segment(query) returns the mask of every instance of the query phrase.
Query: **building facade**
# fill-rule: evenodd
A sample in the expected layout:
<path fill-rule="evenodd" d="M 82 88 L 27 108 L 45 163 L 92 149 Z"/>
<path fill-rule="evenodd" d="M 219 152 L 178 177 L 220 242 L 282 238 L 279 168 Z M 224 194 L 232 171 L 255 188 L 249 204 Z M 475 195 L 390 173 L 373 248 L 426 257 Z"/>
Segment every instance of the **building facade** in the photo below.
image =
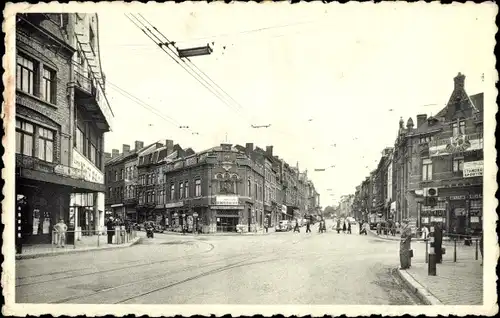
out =
<path fill-rule="evenodd" d="M 94 14 L 55 14 L 32 13 L 16 15 L 16 192 L 18 219 L 22 225 L 18 230 L 18 241 L 25 244 L 51 243 L 53 226 L 61 218 L 65 220 L 71 232 L 78 231 L 68 239 L 78 238 L 85 229 L 88 234 L 102 227 L 104 219 L 104 133 L 111 129 L 112 113 L 104 92 L 105 83 L 99 60 L 98 17 Z"/>
<path fill-rule="evenodd" d="M 372 212 L 376 212 L 380 205 L 381 190 L 388 217 L 400 222 L 404 219 L 409 219 L 412 227 L 432 226 L 438 223 L 442 224 L 447 232 L 462 234 L 482 231 L 483 143 L 483 93 L 469 96 L 465 89 L 465 76 L 459 73 L 454 79 L 452 93 L 446 106 L 434 116 L 429 117 L 425 114 L 416 115 L 416 125 L 411 117 L 405 123 L 401 117 L 397 138 L 392 151 L 382 155 L 381 163 L 370 177 L 373 199 Z M 360 187 L 358 203 L 361 207 L 364 195 L 365 180 Z M 385 181 L 380 181 L 380 176 L 387 176 Z"/>

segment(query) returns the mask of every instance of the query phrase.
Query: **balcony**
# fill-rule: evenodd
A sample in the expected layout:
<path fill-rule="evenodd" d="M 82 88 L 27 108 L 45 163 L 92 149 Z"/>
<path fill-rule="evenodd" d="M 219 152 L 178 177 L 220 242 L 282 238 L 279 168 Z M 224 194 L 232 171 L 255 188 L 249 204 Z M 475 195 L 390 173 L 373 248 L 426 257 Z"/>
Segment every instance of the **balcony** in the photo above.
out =
<path fill-rule="evenodd" d="M 111 130 L 113 117 L 113 113 L 101 86 L 94 78 L 84 75 L 82 71 L 76 66 L 74 71 L 75 79 L 74 83 L 75 89 L 75 101 L 87 111 L 92 117 L 92 119 L 100 129 L 107 131 Z"/>

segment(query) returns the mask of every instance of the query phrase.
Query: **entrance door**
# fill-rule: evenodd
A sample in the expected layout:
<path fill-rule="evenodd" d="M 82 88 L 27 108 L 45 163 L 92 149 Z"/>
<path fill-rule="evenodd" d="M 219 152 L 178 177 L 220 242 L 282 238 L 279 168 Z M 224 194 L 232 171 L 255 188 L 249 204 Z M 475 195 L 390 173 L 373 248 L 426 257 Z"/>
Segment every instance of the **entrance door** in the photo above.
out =
<path fill-rule="evenodd" d="M 217 217 L 217 232 L 236 232 L 236 227 L 238 223 L 239 219 L 238 217 L 224 217 L 220 216 L 222 217 Z"/>

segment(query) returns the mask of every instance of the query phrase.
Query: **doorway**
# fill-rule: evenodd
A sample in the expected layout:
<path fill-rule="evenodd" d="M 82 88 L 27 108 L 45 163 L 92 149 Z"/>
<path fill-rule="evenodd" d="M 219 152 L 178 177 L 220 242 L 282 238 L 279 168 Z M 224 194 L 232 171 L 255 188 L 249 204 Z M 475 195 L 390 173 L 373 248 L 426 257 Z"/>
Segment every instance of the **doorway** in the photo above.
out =
<path fill-rule="evenodd" d="M 235 232 L 237 231 L 236 226 L 238 225 L 239 221 L 239 217 L 230 216 L 232 217 L 224 216 L 217 216 L 217 232 Z"/>

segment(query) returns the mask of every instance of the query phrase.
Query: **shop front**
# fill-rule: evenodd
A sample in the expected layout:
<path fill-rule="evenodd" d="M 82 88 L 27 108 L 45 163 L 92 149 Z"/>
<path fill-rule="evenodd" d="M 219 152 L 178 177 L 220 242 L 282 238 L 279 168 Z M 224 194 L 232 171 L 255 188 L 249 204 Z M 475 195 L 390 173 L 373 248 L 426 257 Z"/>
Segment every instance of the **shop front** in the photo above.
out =
<path fill-rule="evenodd" d="M 182 200 L 177 202 L 172 202 L 165 204 L 165 210 L 166 218 L 168 218 L 168 225 L 169 223 L 168 229 L 170 230 L 179 232 L 182 231 L 182 226 L 184 225 L 184 221 L 186 214 L 184 203 Z"/>
<path fill-rule="evenodd" d="M 232 195 L 225 195 L 221 196 L 216 196 L 215 201 L 215 205 L 211 205 L 210 208 L 212 212 L 215 219 L 215 232 L 237 232 L 237 225 L 241 224 L 240 221 L 243 216 L 243 212 L 245 209 L 244 205 L 240 204 L 238 196 Z"/>
<path fill-rule="evenodd" d="M 447 228 L 448 221 L 446 215 L 447 207 L 446 198 L 440 197 L 437 202 L 437 205 L 433 207 L 424 205 L 423 202 L 424 201 L 417 203 L 419 210 L 419 220 L 418 227 L 420 228 L 424 226 L 430 229 L 438 224 L 440 224 L 443 229 Z"/>
<path fill-rule="evenodd" d="M 454 195 L 449 197 L 449 210 L 448 212 L 450 221 L 449 232 L 463 235 L 476 233 L 482 231 L 482 194 L 468 194 L 466 195 Z"/>

